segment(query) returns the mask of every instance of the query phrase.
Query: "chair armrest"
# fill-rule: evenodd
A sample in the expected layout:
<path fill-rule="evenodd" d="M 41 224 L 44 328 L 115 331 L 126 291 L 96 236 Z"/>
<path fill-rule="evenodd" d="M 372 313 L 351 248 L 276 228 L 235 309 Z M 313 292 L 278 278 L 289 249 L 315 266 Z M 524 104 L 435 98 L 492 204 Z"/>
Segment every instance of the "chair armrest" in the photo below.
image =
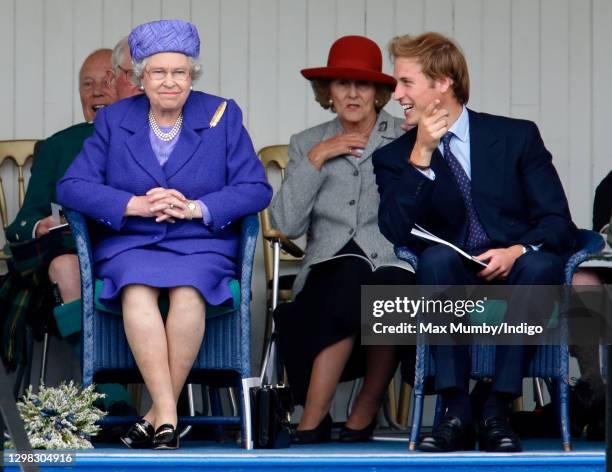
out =
<path fill-rule="evenodd" d="M 94 282 L 92 247 L 86 219 L 82 214 L 76 211 L 68 209 L 64 209 L 64 213 L 68 222 L 69 222 L 76 248 L 79 262 L 81 285 L 82 321 L 81 345 L 82 367 L 87 364 L 82 356 L 92 356 L 93 342 L 94 291 Z M 83 370 L 83 381 L 84 385 L 89 385 L 92 379 L 88 373 L 90 371 Z"/>
<path fill-rule="evenodd" d="M 564 276 L 566 285 L 571 285 L 573 274 L 581 263 L 587 260 L 590 256 L 603 250 L 605 246 L 605 241 L 601 234 L 594 231 L 583 229 L 577 230 L 576 245 L 577 249 L 566 262 Z"/>
<path fill-rule="evenodd" d="M 86 218 L 80 213 L 73 210 L 65 209 L 64 213 L 70 225 L 71 231 L 74 239 L 78 257 L 81 275 L 81 285 L 82 291 L 88 288 L 93 290 L 93 259 L 91 243 Z M 83 285 L 91 282 L 92 285 Z"/>
<path fill-rule="evenodd" d="M 262 237 L 267 240 L 271 242 L 278 240 L 281 245 L 281 249 L 293 256 L 297 258 L 300 258 L 304 256 L 304 251 L 286 236 L 285 234 L 278 230 L 274 229 L 270 229 L 270 230 L 262 232 Z"/>
<path fill-rule="evenodd" d="M 401 260 L 410 263 L 416 272 L 418 265 L 418 258 L 411 250 L 404 246 L 394 246 L 395 255 Z"/>
<path fill-rule="evenodd" d="M 259 222 L 256 215 L 252 214 L 244 217 L 241 222 L 239 260 L 239 274 L 241 294 L 240 307 L 240 326 L 241 350 L 243 359 L 247 359 L 244 375 L 250 376 L 250 341 L 251 331 L 250 320 L 251 288 L 253 265 L 259 227 Z"/>
<path fill-rule="evenodd" d="M 239 266 L 241 283 L 245 276 L 249 278 L 246 282 L 250 282 L 258 232 L 259 230 L 259 223 L 256 215 L 251 214 L 246 216 L 241 220 L 240 235 Z M 244 273 L 246 269 L 247 273 Z"/>

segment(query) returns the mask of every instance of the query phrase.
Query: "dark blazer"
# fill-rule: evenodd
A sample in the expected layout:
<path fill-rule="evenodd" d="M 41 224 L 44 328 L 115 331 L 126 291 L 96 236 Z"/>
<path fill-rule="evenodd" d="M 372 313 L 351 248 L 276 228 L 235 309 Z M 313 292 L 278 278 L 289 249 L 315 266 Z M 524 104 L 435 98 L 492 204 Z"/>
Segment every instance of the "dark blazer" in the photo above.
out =
<path fill-rule="evenodd" d="M 612 216 L 612 170 L 600 183 L 596 189 L 594 201 L 593 216 L 593 230 L 599 232 L 605 225 L 609 223 Z"/>
<path fill-rule="evenodd" d="M 552 156 L 545 148 L 537 127 L 533 122 L 469 111 L 472 198 L 478 215 L 492 242 L 492 247 L 508 247 L 515 244 L 541 244 L 543 249 L 558 254 L 566 253 L 573 247 L 575 227 L 571 220 L 568 203 L 559 178 L 552 162 Z M 379 210 L 379 224 L 382 232 L 394 245 L 407 245 L 418 253 L 425 247 L 409 233 L 415 222 L 437 235 L 459 246 L 463 245 L 467 229 L 465 207 L 460 191 L 441 153 L 436 149 L 432 157 L 431 166 L 435 174 L 435 180 L 430 180 L 407 162 L 416 138 L 416 128 L 374 153 L 373 163 L 381 199 Z"/>
<path fill-rule="evenodd" d="M 254 151 L 252 143 L 242 123 L 242 113 L 233 100 L 228 100 L 225 112 L 215 128 L 209 124 L 222 98 L 198 92 L 191 92 L 183 108 L 183 125 L 176 146 L 164 167 L 159 165 L 150 143 L 148 118 L 149 102 L 145 95 L 124 99 L 97 112 L 94 135 L 84 142 L 83 148 L 57 186 L 57 195 L 60 203 L 83 213 L 100 224 L 99 238 L 94 248 L 95 262 L 110 258 L 125 250 L 152 244 L 183 254 L 214 252 L 232 258 L 237 257 L 239 238 L 237 220 L 248 214 L 255 213 L 266 207 L 271 199 L 271 188 L 267 182 L 263 168 Z M 189 199 L 202 200 L 207 206 L 212 220 L 210 225 L 204 225 L 201 219 L 158 224 L 154 218 L 124 217 L 126 205 L 132 196 L 143 195 L 153 187 L 176 188 Z"/>
<path fill-rule="evenodd" d="M 6 229 L 6 239 L 12 242 L 25 241 L 33 238 L 33 229 L 36 222 L 51 215 L 51 202 L 56 202 L 56 185 L 81 149 L 85 139 L 91 136 L 94 126 L 90 123 L 79 123 L 56 133 L 47 139 L 37 144 L 29 181 L 23 205 L 14 220 Z"/>

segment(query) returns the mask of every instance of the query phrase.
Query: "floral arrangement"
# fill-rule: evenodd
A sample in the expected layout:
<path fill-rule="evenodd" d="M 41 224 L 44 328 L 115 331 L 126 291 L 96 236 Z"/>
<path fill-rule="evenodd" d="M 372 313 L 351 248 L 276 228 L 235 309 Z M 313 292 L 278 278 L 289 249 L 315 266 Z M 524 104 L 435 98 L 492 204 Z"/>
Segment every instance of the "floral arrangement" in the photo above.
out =
<path fill-rule="evenodd" d="M 24 396 L 17 403 L 17 408 L 22 417 L 29 440 L 33 449 L 84 449 L 93 447 L 89 439 L 100 431 L 100 427 L 95 423 L 107 414 L 93 405 L 97 399 L 104 397 L 104 394 L 94 392 L 94 384 L 82 390 L 71 380 L 69 384 L 63 383 L 57 387 L 50 387 L 40 386 L 38 394 L 32 393 L 32 386 L 28 387 Z M 6 447 L 12 447 L 9 441 Z"/>

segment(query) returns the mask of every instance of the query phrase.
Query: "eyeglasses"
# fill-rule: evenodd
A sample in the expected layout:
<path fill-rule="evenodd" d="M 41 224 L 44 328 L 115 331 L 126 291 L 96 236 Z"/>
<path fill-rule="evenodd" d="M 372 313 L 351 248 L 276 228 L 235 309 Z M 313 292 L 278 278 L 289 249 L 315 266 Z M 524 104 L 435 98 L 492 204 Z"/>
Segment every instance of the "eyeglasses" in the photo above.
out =
<path fill-rule="evenodd" d="M 119 65 L 117 67 L 121 72 L 125 74 L 125 77 L 127 81 L 130 81 L 132 79 L 133 75 L 133 70 L 131 69 L 126 69 Z"/>
<path fill-rule="evenodd" d="M 169 73 L 173 80 L 177 82 L 182 82 L 186 81 L 189 77 L 189 70 L 180 68 L 178 69 L 167 70 L 162 68 L 156 68 L 145 71 L 153 81 L 164 81 Z"/>

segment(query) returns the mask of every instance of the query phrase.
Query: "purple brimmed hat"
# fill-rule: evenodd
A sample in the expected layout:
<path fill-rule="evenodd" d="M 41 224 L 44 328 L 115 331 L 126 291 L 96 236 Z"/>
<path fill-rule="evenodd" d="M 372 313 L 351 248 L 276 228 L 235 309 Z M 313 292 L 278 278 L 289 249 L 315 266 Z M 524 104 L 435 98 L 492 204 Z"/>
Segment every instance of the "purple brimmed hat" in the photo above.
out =
<path fill-rule="evenodd" d="M 195 59 L 199 58 L 200 46 L 200 41 L 197 29 L 193 24 L 182 20 L 160 20 L 142 24 L 134 28 L 128 37 L 128 41 L 132 58 L 136 62 L 140 62 L 145 58 L 158 53 L 171 52 L 176 52 L 184 54 Z"/>

